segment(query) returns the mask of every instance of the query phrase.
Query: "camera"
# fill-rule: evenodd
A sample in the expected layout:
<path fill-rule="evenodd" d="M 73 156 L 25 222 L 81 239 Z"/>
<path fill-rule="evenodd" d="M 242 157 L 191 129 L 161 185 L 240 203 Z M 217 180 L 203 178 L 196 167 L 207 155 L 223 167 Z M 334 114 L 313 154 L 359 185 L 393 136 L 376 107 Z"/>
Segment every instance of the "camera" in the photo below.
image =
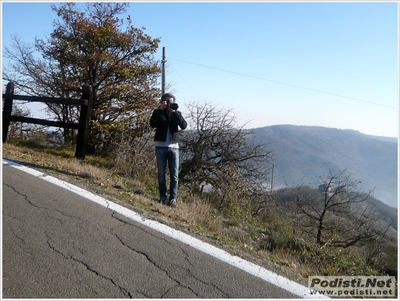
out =
<path fill-rule="evenodd" d="M 179 107 L 177 103 L 175 103 L 168 101 L 167 104 L 167 108 L 169 108 L 176 111 Z"/>

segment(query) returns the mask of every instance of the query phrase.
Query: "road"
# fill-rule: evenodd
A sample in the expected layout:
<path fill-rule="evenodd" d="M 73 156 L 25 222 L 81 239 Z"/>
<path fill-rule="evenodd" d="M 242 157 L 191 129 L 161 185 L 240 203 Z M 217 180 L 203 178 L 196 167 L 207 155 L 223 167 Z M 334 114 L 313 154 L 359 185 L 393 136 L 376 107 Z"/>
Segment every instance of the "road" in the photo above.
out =
<path fill-rule="evenodd" d="M 250 298 L 299 298 L 299 296 L 247 272 L 133 220 L 115 211 L 95 203 L 66 189 L 62 188 L 40 178 L 3 163 L 3 298 Z"/>

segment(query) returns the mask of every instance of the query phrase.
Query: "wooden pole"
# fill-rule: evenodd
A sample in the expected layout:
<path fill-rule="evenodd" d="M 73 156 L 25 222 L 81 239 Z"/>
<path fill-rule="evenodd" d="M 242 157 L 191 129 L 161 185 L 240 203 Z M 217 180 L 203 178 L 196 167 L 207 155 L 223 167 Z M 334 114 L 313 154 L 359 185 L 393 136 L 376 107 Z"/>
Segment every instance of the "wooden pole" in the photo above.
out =
<path fill-rule="evenodd" d="M 92 93 L 90 86 L 84 85 L 82 89 L 82 99 L 88 100 L 87 105 L 82 105 L 80 114 L 79 125 L 75 155 L 75 158 L 83 160 L 85 157 L 85 153 L 89 132 L 90 121 L 92 104 L 93 100 Z"/>
<path fill-rule="evenodd" d="M 6 90 L 4 102 L 3 113 L 3 135 L 2 139 L 3 143 L 5 143 L 7 138 L 8 131 L 11 119 L 12 108 L 13 102 L 14 87 L 14 83 L 10 81 L 7 85 Z"/>
<path fill-rule="evenodd" d="M 163 47 L 162 62 L 162 95 L 166 94 L 165 93 L 165 80 L 166 74 L 165 76 L 166 70 L 165 65 L 166 61 L 165 56 L 165 47 Z"/>

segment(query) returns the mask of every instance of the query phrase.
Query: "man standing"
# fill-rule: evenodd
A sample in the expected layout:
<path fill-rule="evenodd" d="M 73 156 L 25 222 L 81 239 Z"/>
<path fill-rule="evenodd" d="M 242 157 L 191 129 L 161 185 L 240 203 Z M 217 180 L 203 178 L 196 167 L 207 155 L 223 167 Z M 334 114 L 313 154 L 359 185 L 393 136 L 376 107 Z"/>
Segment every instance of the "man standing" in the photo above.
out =
<path fill-rule="evenodd" d="M 178 126 L 182 129 L 187 128 L 187 123 L 178 110 L 178 104 L 175 103 L 175 96 L 170 93 L 165 93 L 161 98 L 161 103 L 158 108 L 154 110 L 150 120 L 151 127 L 156 128 L 156 131 L 154 139 L 155 143 L 155 150 L 158 172 L 158 179 L 160 198 L 161 203 L 176 207 L 176 202 L 178 187 L 179 159 L 179 131 Z M 170 194 L 168 202 L 167 200 L 166 169 L 168 164 L 170 175 Z"/>

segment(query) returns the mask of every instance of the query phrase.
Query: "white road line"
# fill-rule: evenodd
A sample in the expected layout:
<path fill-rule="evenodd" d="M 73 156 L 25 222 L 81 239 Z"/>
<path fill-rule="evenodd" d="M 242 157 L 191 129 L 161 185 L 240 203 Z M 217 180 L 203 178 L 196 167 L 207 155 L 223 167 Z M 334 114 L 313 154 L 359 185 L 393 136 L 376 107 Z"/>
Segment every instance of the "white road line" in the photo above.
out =
<path fill-rule="evenodd" d="M 137 222 L 160 232 L 214 257 L 218 259 L 279 287 L 287 291 L 303 298 L 308 298 L 329 299 L 329 297 L 319 294 L 311 294 L 310 289 L 306 287 L 268 270 L 262 267 L 236 256 L 234 256 L 223 250 L 215 247 L 191 236 L 153 220 L 146 219 L 135 212 L 74 185 L 30 168 L 9 160 L 3 158 L 3 163 L 40 178 L 79 195 L 120 214 L 125 216 Z"/>

